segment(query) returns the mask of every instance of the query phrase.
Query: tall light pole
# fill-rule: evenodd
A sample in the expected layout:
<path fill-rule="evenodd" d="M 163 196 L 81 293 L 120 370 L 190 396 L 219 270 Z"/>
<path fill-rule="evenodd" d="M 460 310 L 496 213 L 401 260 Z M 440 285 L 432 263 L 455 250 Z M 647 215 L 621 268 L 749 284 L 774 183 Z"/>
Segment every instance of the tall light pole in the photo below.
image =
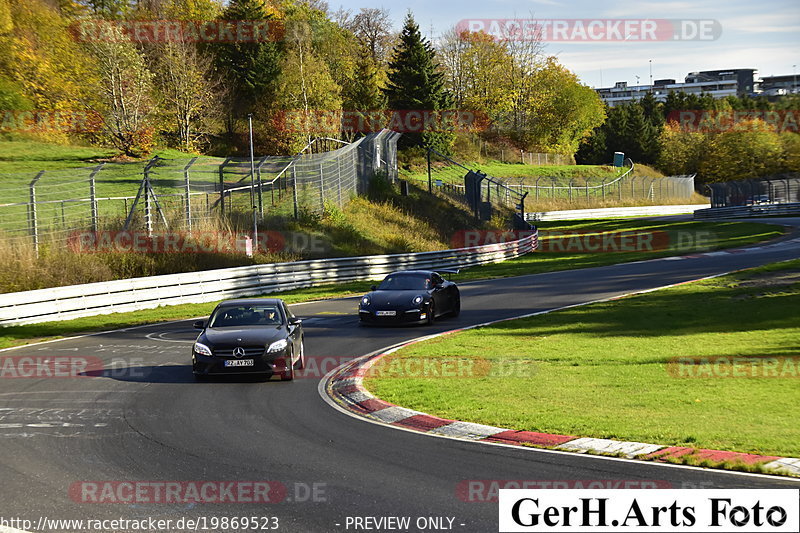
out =
<path fill-rule="evenodd" d="M 653 85 L 652 64 L 652 59 L 650 59 L 649 62 L 649 70 L 650 86 L 650 90 L 652 93 Z"/>
<path fill-rule="evenodd" d="M 253 136 L 252 117 L 252 113 L 248 114 L 249 130 L 250 159 L 251 175 L 251 204 L 253 212 L 253 249 L 254 253 L 258 251 L 258 247 L 257 208 L 255 200 L 255 179 L 254 156 Z"/>
<path fill-rule="evenodd" d="M 797 65 L 795 63 L 793 66 L 793 85 L 792 92 L 793 94 L 798 92 L 797 88 L 797 84 L 796 69 Z"/>

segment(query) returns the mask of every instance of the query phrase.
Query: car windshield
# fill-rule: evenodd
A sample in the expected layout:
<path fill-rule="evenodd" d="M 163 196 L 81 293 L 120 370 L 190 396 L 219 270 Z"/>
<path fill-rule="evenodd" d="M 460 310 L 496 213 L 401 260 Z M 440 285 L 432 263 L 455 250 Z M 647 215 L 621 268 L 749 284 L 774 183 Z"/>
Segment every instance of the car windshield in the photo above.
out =
<path fill-rule="evenodd" d="M 238 306 L 227 306 L 219 308 L 213 313 L 209 323 L 211 328 L 220 327 L 265 326 L 271 326 L 280 325 L 284 322 L 282 316 L 276 305 L 240 305 Z"/>
<path fill-rule="evenodd" d="M 403 274 L 405 275 L 390 275 L 385 278 L 378 287 L 378 290 L 428 290 L 431 286 L 431 282 L 430 278 L 423 274 L 415 275 Z"/>

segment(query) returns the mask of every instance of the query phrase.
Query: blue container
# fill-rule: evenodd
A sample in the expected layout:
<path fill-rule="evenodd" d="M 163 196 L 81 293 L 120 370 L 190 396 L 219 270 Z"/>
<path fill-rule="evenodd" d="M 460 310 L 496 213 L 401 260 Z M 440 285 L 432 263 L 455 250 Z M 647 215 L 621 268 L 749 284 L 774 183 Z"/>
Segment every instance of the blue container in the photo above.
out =
<path fill-rule="evenodd" d="M 624 153 L 620 152 L 615 152 L 614 155 L 613 162 L 613 166 L 618 167 L 622 167 L 624 163 L 624 157 L 625 159 Z"/>

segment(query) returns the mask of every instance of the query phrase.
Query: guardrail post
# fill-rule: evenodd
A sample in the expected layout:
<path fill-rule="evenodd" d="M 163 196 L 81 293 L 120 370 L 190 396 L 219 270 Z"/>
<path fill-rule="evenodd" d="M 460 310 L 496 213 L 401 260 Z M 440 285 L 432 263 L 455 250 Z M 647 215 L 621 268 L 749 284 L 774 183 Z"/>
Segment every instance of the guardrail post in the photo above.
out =
<path fill-rule="evenodd" d="M 95 178 L 97 174 L 104 166 L 106 162 L 102 162 L 92 170 L 89 177 L 90 185 L 90 199 L 91 209 L 92 231 L 96 233 L 98 230 L 98 210 L 96 194 L 96 183 Z"/>
<path fill-rule="evenodd" d="M 44 174 L 46 172 L 41 170 L 29 184 L 30 216 L 30 230 L 33 240 L 34 247 L 37 258 L 39 254 L 38 215 L 37 217 L 36 194 L 35 188 L 37 183 Z"/>

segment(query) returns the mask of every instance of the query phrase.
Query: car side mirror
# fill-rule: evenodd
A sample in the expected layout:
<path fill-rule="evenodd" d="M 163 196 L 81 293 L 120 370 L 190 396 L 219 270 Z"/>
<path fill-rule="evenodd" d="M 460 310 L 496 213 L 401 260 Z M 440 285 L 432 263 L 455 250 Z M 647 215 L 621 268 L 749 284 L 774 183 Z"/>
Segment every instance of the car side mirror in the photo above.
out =
<path fill-rule="evenodd" d="M 196 329 L 205 329 L 205 321 L 202 320 L 194 322 L 193 327 Z"/>
<path fill-rule="evenodd" d="M 370 288 L 371 291 L 375 291 L 377 290 L 377 286 L 376 285 L 372 285 Z"/>
<path fill-rule="evenodd" d="M 298 318 L 293 318 L 295 319 L 290 320 L 289 324 L 292 325 L 301 325 L 302 323 L 302 319 Z"/>

